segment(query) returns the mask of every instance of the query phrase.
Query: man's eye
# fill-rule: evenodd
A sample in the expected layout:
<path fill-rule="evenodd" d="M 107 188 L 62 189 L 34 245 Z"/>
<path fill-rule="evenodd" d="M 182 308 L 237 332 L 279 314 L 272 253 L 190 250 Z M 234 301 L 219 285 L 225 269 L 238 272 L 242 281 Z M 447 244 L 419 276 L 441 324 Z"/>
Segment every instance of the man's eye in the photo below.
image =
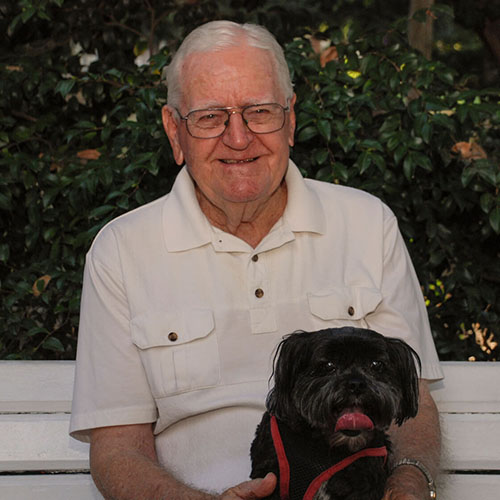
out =
<path fill-rule="evenodd" d="M 208 111 L 198 113 L 192 116 L 191 118 L 193 125 L 202 128 L 208 128 L 217 127 L 224 123 L 227 117 L 227 113 L 215 111 L 206 110 Z"/>
<path fill-rule="evenodd" d="M 265 107 L 258 107 L 256 108 L 248 108 L 246 109 L 245 118 L 248 120 L 257 119 L 261 119 L 267 117 L 271 115 L 269 108 Z"/>
<path fill-rule="evenodd" d="M 207 122 L 214 121 L 219 118 L 220 115 L 213 113 L 208 113 L 197 117 L 197 122 Z"/>

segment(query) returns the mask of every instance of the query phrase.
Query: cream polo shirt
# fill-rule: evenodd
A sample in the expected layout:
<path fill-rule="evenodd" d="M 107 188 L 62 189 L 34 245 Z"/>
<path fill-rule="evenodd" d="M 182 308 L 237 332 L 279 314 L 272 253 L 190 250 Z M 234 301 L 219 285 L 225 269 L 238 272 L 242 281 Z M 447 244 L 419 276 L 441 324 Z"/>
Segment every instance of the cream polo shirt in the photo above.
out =
<path fill-rule="evenodd" d="M 126 424 L 155 422 L 156 446 L 160 461 L 181 480 L 200 488 L 220 491 L 247 479 L 250 471 L 249 450 L 255 428 L 263 412 L 271 370 L 273 350 L 284 335 L 299 329 L 307 331 L 346 325 L 371 328 L 383 334 L 404 339 L 420 354 L 423 364 L 422 378 L 436 379 L 442 376 L 428 323 L 422 294 L 394 215 L 380 200 L 360 190 L 304 179 L 291 161 L 286 174 L 288 202 L 283 216 L 255 249 L 232 235 L 212 227 L 199 208 L 191 178 L 184 167 L 169 194 L 110 222 L 97 236 L 87 256 L 82 297 L 75 386 L 70 431 L 75 438 L 87 441 L 90 428 Z"/>

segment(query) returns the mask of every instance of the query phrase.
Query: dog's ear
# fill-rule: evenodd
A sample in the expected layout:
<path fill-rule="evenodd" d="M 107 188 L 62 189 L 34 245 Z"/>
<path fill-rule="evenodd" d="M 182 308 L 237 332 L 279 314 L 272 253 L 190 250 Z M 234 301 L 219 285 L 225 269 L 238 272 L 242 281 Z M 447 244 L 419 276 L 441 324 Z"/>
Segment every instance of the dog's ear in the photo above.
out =
<path fill-rule="evenodd" d="M 289 418 L 296 414 L 295 406 L 293 402 L 294 387 L 300 372 L 304 369 L 311 355 L 309 332 L 295 332 L 285 337 L 278 346 L 273 361 L 273 373 L 274 383 L 273 387 L 269 393 L 266 402 L 267 410 L 278 418 L 284 419 L 284 417 Z"/>
<path fill-rule="evenodd" d="M 406 419 L 415 417 L 418 411 L 419 391 L 419 379 L 421 367 L 420 359 L 417 353 L 406 343 L 400 339 L 392 338 L 387 338 L 389 353 L 392 365 L 397 372 L 397 379 L 400 383 L 402 394 L 402 399 L 395 419 L 397 424 L 401 425 Z"/>

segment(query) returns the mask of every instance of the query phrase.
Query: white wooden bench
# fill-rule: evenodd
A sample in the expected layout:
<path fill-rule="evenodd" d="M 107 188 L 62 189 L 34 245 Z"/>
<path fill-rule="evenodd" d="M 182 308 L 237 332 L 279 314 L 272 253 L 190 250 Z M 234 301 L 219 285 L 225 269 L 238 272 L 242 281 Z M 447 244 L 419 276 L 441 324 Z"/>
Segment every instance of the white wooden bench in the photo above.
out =
<path fill-rule="evenodd" d="M 102 499 L 89 476 L 88 446 L 68 437 L 68 430 L 74 371 L 74 361 L 0 361 L 0 500 L 91 500 Z M 438 482 L 444 486 L 439 496 L 439 500 L 500 500 L 500 363 L 443 362 L 446 379 L 433 385 L 433 394 L 438 404 L 443 424 L 445 452 L 444 465 L 446 472 Z"/>

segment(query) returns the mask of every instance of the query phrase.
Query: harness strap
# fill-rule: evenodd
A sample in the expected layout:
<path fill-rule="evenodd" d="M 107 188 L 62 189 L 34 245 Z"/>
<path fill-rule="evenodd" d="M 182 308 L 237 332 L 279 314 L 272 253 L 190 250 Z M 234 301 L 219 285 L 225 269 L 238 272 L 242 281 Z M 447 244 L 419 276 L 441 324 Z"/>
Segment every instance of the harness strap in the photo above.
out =
<path fill-rule="evenodd" d="M 281 500 L 289 500 L 290 467 L 286 455 L 284 447 L 279 430 L 277 421 L 275 416 L 273 415 L 270 420 L 271 432 L 277 455 L 279 465 L 280 481 L 279 488 Z"/>
<path fill-rule="evenodd" d="M 317 476 L 309 485 L 304 495 L 303 500 L 312 500 L 324 481 L 326 481 L 338 472 L 344 469 L 359 459 L 365 457 L 383 457 L 385 462 L 387 458 L 387 449 L 384 445 L 380 447 L 363 449 L 332 466 Z M 280 481 L 279 485 L 280 496 L 281 500 L 289 500 L 290 496 L 289 488 L 290 480 L 290 468 L 276 417 L 272 415 L 270 419 L 270 423 L 271 433 L 275 447 L 279 465 Z"/>
<path fill-rule="evenodd" d="M 312 500 L 323 482 L 329 479 L 338 472 L 344 469 L 359 459 L 365 457 L 383 457 L 385 462 L 387 455 L 387 448 L 384 446 L 376 448 L 370 448 L 364 449 L 344 459 L 328 469 L 315 478 L 309 486 L 302 500 Z"/>

